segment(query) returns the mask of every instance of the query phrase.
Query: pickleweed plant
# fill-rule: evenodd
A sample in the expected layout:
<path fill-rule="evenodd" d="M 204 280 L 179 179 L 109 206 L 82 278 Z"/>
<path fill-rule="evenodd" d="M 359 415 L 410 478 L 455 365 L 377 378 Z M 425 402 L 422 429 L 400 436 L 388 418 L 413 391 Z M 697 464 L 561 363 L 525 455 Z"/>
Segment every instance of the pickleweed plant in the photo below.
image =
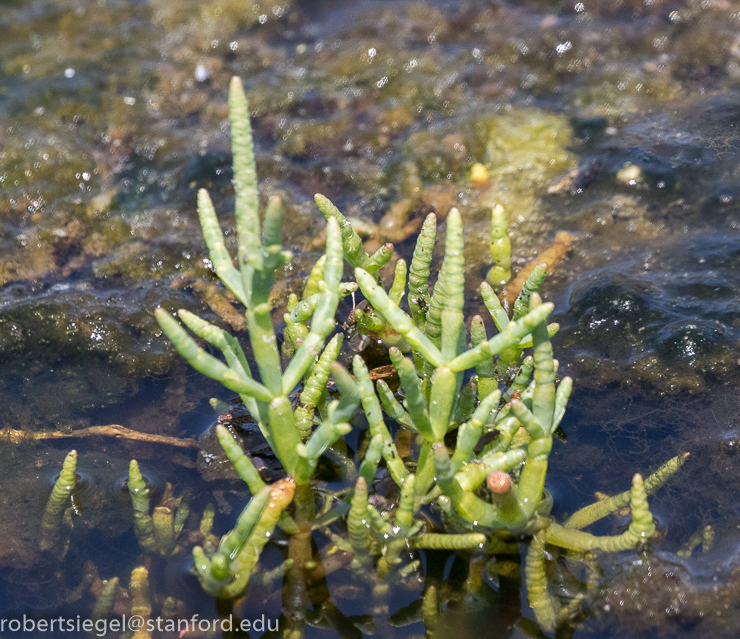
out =
<path fill-rule="evenodd" d="M 558 379 L 551 339 L 559 327 L 546 323 L 554 307 L 539 296 L 547 267 L 534 267 L 510 311 L 503 308 L 493 289 L 510 278 L 510 246 L 503 208 L 493 207 L 491 245 L 494 267 L 479 289 L 497 332 L 490 338 L 481 315 L 465 323 L 465 271 L 462 216 L 454 207 L 447 216 L 444 258 L 437 278 L 430 276 L 438 222 L 432 213 L 423 223 L 410 264 L 398 259 L 391 286 L 387 291 L 379 277 L 380 269 L 392 259 L 392 244 L 369 256 L 350 223 L 327 197 L 316 195 L 316 203 L 327 222 L 325 255 L 313 267 L 302 295 L 288 298 L 281 360 L 269 302 L 276 270 L 288 264 L 292 256 L 281 247 L 281 204 L 277 198 L 270 199 L 260 225 L 254 153 L 246 99 L 240 80 L 232 79 L 229 97 L 236 204 L 237 254 L 234 266 L 207 191 L 198 193 L 198 211 L 210 258 L 218 277 L 244 307 L 254 362 L 248 360 L 236 339 L 218 327 L 180 309 L 177 319 L 162 308 L 156 310 L 157 321 L 177 350 L 197 370 L 237 392 L 288 476 L 267 486 L 235 435 L 221 424 L 216 430 L 222 448 L 253 495 L 234 526 L 219 542 L 194 547 L 195 571 L 205 591 L 224 600 L 242 596 L 262 550 L 276 526 L 290 536 L 287 559 L 281 568 L 286 636 L 302 637 L 318 568 L 311 534 L 320 529 L 355 572 L 372 585 L 374 596 L 383 603 L 372 610 L 388 612 L 388 586 L 419 569 L 418 549 L 485 550 L 492 554 L 518 552 L 518 541 L 532 539 L 525 564 L 530 601 L 542 628 L 551 631 L 573 610 L 560 611 L 547 581 L 545 546 L 549 544 L 576 554 L 630 550 L 649 540 L 656 530 L 646 498 L 678 470 L 686 456 L 675 457 L 646 480 L 635 474 L 630 491 L 585 508 L 559 524 L 550 515 L 552 500 L 545 487 L 553 438 L 563 418 L 573 388 L 571 378 Z M 353 312 L 360 328 L 382 334 L 401 389 L 373 377 L 361 355 L 354 355 L 351 373 L 337 362 L 344 343 L 335 318 L 340 298 L 359 289 L 367 304 Z M 324 498 L 322 513 L 313 513 L 320 496 L 312 494 L 317 465 L 324 454 L 342 462 L 347 487 Z M 582 529 L 629 504 L 632 520 L 621 536 L 595 536 Z M 360 406 L 367 422 L 370 442 L 356 460 L 343 441 Z M 385 497 L 373 494 L 382 463 L 398 489 L 398 503 L 381 509 Z M 401 429 L 418 442 L 418 457 L 402 459 L 395 437 Z M 432 583 L 422 601 L 425 619 L 436 619 L 441 597 Z M 342 283 L 343 258 L 353 267 L 356 282 Z M 186 329 L 221 352 L 223 360 L 205 351 Z M 166 549 L 174 547 L 177 529 L 168 518 Z M 336 618 L 336 610 L 324 607 L 316 619 Z M 148 502 L 137 510 L 148 525 Z"/>
<path fill-rule="evenodd" d="M 291 254 L 281 248 L 281 201 L 277 198 L 271 199 L 264 214 L 261 238 L 260 231 L 257 184 L 253 145 L 245 95 L 240 80 L 234 79 L 231 84 L 229 102 L 231 118 L 238 245 L 238 270 L 232 263 L 209 194 L 204 189 L 198 193 L 198 211 L 210 257 L 219 278 L 245 307 L 251 345 L 260 380 L 255 379 L 242 349 L 234 338 L 218 327 L 184 310 L 177 312 L 182 323 L 196 335 L 221 351 L 225 362 L 205 352 L 178 322 L 162 308 L 156 310 L 156 317 L 162 329 L 178 351 L 197 370 L 237 392 L 257 423 L 267 442 L 287 472 L 299 486 L 307 485 L 320 455 L 350 428 L 347 422 L 357 407 L 358 399 L 349 391 L 329 406 L 328 415 L 304 445 L 289 395 L 314 366 L 327 338 L 335 329 L 335 315 L 340 297 L 351 291 L 351 287 L 342 286 L 342 255 L 341 230 L 336 220 L 328 223 L 326 253 L 317 291 L 302 302 L 309 310 L 305 315 L 297 314 L 294 324 L 310 317 L 310 329 L 306 331 L 287 366 L 283 371 L 275 328 L 272 324 L 270 296 L 276 270 L 290 262 Z M 340 375 L 337 383 L 341 389 L 345 378 Z"/>
<path fill-rule="evenodd" d="M 164 493 L 158 504 L 150 514 L 150 491 L 144 478 L 141 474 L 137 460 L 131 460 L 129 467 L 129 473 L 127 486 L 131 497 L 134 514 L 134 530 L 143 552 L 158 553 L 163 556 L 168 556 L 178 552 L 177 540 L 183 528 L 190 511 L 190 496 L 186 494 L 176 498 L 174 497 L 171 484 L 167 483 Z"/>
<path fill-rule="evenodd" d="M 326 338 L 334 331 L 337 306 L 340 298 L 355 289 L 342 284 L 342 230 L 336 219 L 328 222 L 326 253 L 311 283 L 315 290 L 292 308 L 292 357 L 283 370 L 275 329 L 272 322 L 270 296 L 276 270 L 286 265 L 293 257 L 281 247 L 282 206 L 279 198 L 271 198 L 265 211 L 261 235 L 254 151 L 246 98 L 239 78 L 232 79 L 229 96 L 236 203 L 237 268 L 227 250 L 211 199 L 205 189 L 198 193 L 198 213 L 212 264 L 222 282 L 246 308 L 249 337 L 260 380 L 256 380 L 240 344 L 229 333 L 183 309 L 177 313 L 181 321 L 193 333 L 222 352 L 223 361 L 204 351 L 176 319 L 162 308 L 155 311 L 159 324 L 176 349 L 197 370 L 237 392 L 288 475 L 293 489 L 281 491 L 281 497 L 269 503 L 269 514 L 280 514 L 296 495 L 295 517 L 264 517 L 262 511 L 248 505 L 243 514 L 244 519 L 224 547 L 224 540 L 213 558 L 218 562 L 215 566 L 199 547 L 194 550 L 199 578 L 209 592 L 226 597 L 236 596 L 246 588 L 249 572 L 239 558 L 246 547 L 258 555 L 262 546 L 250 544 L 255 525 L 260 529 L 260 541 L 279 520 L 282 529 L 297 534 L 312 518 L 313 500 L 310 487 L 311 476 L 322 454 L 352 428 L 348 423 L 360 402 L 348 372 L 333 363 L 339 352 L 336 339 L 324 349 Z M 305 392 L 325 386 L 329 367 L 342 397 L 329 403 L 316 428 L 312 429 L 314 404 L 308 396 L 295 408 L 288 397 L 302 380 Z M 229 432 L 221 431 L 219 435 L 226 452 L 256 496 L 264 486 L 254 465 L 235 442 L 232 446 Z"/>

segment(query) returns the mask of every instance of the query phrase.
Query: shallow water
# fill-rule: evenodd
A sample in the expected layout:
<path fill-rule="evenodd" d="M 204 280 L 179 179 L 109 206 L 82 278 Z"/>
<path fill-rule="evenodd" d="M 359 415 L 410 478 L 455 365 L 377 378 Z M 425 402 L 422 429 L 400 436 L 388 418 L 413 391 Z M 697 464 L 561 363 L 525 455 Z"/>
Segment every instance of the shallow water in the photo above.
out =
<path fill-rule="evenodd" d="M 281 278 L 276 320 L 288 291 L 298 288 L 321 251 L 322 220 L 311 199 L 316 191 L 326 194 L 350 217 L 363 219 L 373 242 L 392 241 L 406 258 L 414 244 L 399 228 L 428 212 L 460 208 L 465 222 L 471 311 L 482 306 L 474 288 L 486 272 L 488 205 L 499 200 L 508 210 L 515 258 L 520 266 L 545 249 L 558 230 L 574 235 L 573 247 L 545 285 L 562 330 L 553 342 L 563 372 L 575 377 L 576 389 L 564 426 L 569 441 L 554 448 L 549 478 L 558 516 L 593 501 L 595 490 L 611 494 L 627 489 L 632 472 L 648 472 L 681 450 L 692 453 L 679 478 L 650 500 L 662 534 L 638 565 L 634 553 L 603 561 L 606 587 L 574 636 L 734 636 L 737 623 L 737 507 L 730 492 L 740 476 L 737 387 L 740 382 L 740 173 L 740 1 L 461 2 L 205 1 L 62 0 L 0 2 L 0 337 L 2 429 L 71 431 L 111 423 L 155 435 L 200 436 L 215 420 L 208 398 L 231 399 L 226 391 L 187 368 L 159 334 L 151 309 L 186 307 L 214 321 L 223 308 L 214 291 L 195 212 L 195 191 L 207 186 L 220 212 L 233 205 L 225 89 L 232 74 L 242 76 L 251 102 L 262 196 L 282 195 L 288 211 L 285 242 L 297 256 Z M 138 551 L 121 485 L 130 457 L 139 459 L 150 481 L 192 491 L 194 513 L 215 501 L 219 533 L 227 529 L 245 498 L 237 482 L 199 472 L 195 453 L 155 444 L 94 437 L 1 446 L 0 476 L 4 513 L 0 551 L 0 616 L 90 614 L 93 598 L 64 602 L 93 559 L 102 578 L 130 575 Z M 51 483 L 70 447 L 78 449 L 84 493 L 62 573 L 38 560 L 38 526 Z M 483 625 L 507 637 L 520 614 L 532 619 L 515 565 L 489 581 L 489 597 L 473 603 L 452 599 L 440 621 L 439 636 L 476 634 Z M 157 591 L 179 596 L 193 612 L 214 613 L 182 560 L 152 572 Z M 709 523 L 715 528 L 715 548 L 683 560 L 674 555 L 696 530 Z M 345 615 L 363 615 L 363 592 L 352 590 L 344 575 L 329 583 Z M 279 594 L 251 593 L 243 613 L 279 614 Z M 472 188 L 467 172 L 475 161 L 489 165 L 490 189 Z M 430 555 L 428 564 L 456 590 L 456 567 Z M 391 636 L 420 635 L 419 623 L 392 630 Z M 398 594 L 398 608 L 419 596 L 413 591 Z M 244 331 L 238 317 L 228 316 L 234 332 Z M 598 532 L 621 530 L 616 518 Z"/>

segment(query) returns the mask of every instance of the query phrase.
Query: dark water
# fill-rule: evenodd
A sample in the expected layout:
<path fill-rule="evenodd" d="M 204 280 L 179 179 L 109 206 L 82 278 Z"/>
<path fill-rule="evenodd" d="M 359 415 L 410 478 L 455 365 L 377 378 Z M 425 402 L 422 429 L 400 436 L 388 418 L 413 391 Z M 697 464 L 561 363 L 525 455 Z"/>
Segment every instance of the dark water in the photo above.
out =
<path fill-rule="evenodd" d="M 0 428 L 39 432 L 113 424 L 156 435 L 199 436 L 215 419 L 208 398 L 230 399 L 227 392 L 185 367 L 158 332 L 151 309 L 185 307 L 242 332 L 238 317 L 223 316 L 194 212 L 197 188 L 208 187 L 220 212 L 232 206 L 226 91 L 231 75 L 241 75 L 250 98 L 263 196 L 281 194 L 288 210 L 284 242 L 297 256 L 280 280 L 275 314 L 320 254 L 322 220 L 311 199 L 319 190 L 351 216 L 362 220 L 373 242 L 391 241 L 408 257 L 414 241 L 397 228 L 428 212 L 460 208 L 465 222 L 471 310 L 481 305 L 474 288 L 486 271 L 489 203 L 500 200 L 509 212 L 515 261 L 524 265 L 560 231 L 574 235 L 572 249 L 545 286 L 562 328 L 554 343 L 563 371 L 575 377 L 576 389 L 564 426 L 569 441 L 553 450 L 549 483 L 559 516 L 592 502 L 595 490 L 611 494 L 627 489 L 632 473 L 649 471 L 680 451 L 692 453 L 679 478 L 650 500 L 662 534 L 648 555 L 603 558 L 605 584 L 574 636 L 735 636 L 737 591 L 739 440 L 740 225 L 740 3 L 732 1 L 402 2 L 127 0 L 4 0 L 0 10 Z M 152 482 L 192 491 L 194 513 L 215 502 L 217 532 L 226 531 L 246 498 L 238 483 L 199 474 L 194 451 L 103 437 L 0 445 L 0 482 L 4 515 L 0 524 L 0 617 L 90 614 L 93 596 L 65 601 L 93 559 L 103 580 L 117 575 L 126 583 L 139 555 L 123 484 L 129 459 L 137 458 Z M 488 597 L 472 603 L 451 598 L 438 628 L 438 636 L 510 635 L 520 613 L 531 619 L 515 563 L 489 579 Z M 76 521 L 63 567 L 46 564 L 38 553 L 39 522 L 51 485 L 68 448 L 79 451 L 83 513 Z M 187 554 L 151 571 L 153 589 L 185 601 L 188 610 L 213 615 L 213 604 L 188 574 Z M 363 596 L 341 573 L 329 583 L 345 615 L 365 614 Z M 706 524 L 715 529 L 714 547 L 684 560 L 674 554 Z M 429 556 L 428 567 L 455 592 L 464 577 L 452 559 Z M 279 594 L 251 592 L 242 615 L 279 614 Z M 489 166 L 490 190 L 472 188 L 468 172 L 475 161 Z M 393 636 L 420 636 L 418 624 L 388 631 Z M 414 590 L 398 593 L 398 608 L 419 596 Z M 613 533 L 625 522 L 615 518 L 596 532 Z"/>

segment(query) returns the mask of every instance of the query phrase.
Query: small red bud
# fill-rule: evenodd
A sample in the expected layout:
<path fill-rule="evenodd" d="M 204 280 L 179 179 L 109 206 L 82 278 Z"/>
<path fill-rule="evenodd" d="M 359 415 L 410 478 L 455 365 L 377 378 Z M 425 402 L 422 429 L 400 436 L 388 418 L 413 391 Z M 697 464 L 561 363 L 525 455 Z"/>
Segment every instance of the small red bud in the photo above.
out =
<path fill-rule="evenodd" d="M 504 494 L 510 491 L 512 487 L 512 480 L 509 474 L 503 471 L 497 470 L 499 471 L 494 471 L 489 474 L 486 481 L 488 488 L 495 494 Z"/>

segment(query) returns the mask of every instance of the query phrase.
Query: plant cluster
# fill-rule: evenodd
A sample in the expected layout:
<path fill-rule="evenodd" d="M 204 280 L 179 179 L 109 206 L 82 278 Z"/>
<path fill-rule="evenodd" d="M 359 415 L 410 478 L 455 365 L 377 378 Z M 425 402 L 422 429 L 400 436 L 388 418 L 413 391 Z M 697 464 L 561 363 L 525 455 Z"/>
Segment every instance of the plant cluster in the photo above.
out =
<path fill-rule="evenodd" d="M 567 376 L 558 382 L 551 340 L 559 327 L 546 322 L 554 307 L 539 298 L 547 268 L 543 264 L 532 269 L 509 313 L 493 289 L 510 278 L 510 248 L 503 208 L 493 208 L 491 246 L 494 266 L 479 290 L 497 331 L 489 338 L 483 317 L 475 315 L 466 328 L 462 219 L 454 207 L 447 216 L 444 260 L 431 289 L 430 272 L 437 231 L 435 215 L 429 215 L 422 226 L 410 265 L 399 259 L 388 291 L 379 280 L 379 270 L 392 259 L 393 247 L 387 244 L 369 257 L 352 225 L 328 199 L 318 194 L 315 202 L 327 221 L 326 250 L 310 274 L 301 298 L 290 295 L 281 349 L 271 317 L 271 293 L 276 272 L 292 258 L 281 246 L 281 203 L 271 198 L 260 223 L 256 170 L 247 102 L 239 79 L 233 79 L 229 99 L 236 199 L 237 267 L 228 251 L 210 197 L 204 189 L 197 194 L 200 221 L 215 273 L 245 308 L 256 375 L 238 341 L 224 330 L 182 309 L 177 313 L 182 324 L 164 309 L 156 309 L 157 321 L 177 350 L 194 368 L 238 394 L 285 471 L 287 477 L 267 486 L 236 436 L 222 424 L 217 427 L 218 441 L 253 495 L 233 528 L 218 541 L 204 525 L 203 544 L 193 548 L 194 570 L 205 591 L 228 602 L 244 594 L 262 550 L 277 526 L 290 538 L 287 558 L 272 576 L 283 575 L 285 636 L 301 637 L 304 623 L 336 623 L 337 614 L 326 601 L 311 609 L 311 588 L 329 568 L 317 566 L 311 538 L 318 529 L 332 539 L 332 550 L 373 588 L 374 611 L 388 611 L 390 586 L 420 569 L 415 550 L 485 551 L 486 557 L 519 552 L 519 541 L 530 539 L 525 572 L 530 603 L 543 630 L 551 631 L 575 618 L 585 595 L 563 606 L 552 593 L 546 569 L 547 544 L 584 558 L 590 574 L 598 574 L 590 554 L 634 549 L 654 536 L 655 526 L 645 498 L 680 468 L 685 456 L 672 459 L 645 481 L 635 474 L 630 491 L 582 509 L 560 524 L 550 516 L 552 500 L 545 487 L 550 452 L 571 393 L 572 381 Z M 133 498 L 136 534 L 144 551 L 165 556 L 175 551 L 188 504 L 168 494 L 150 516 L 147 490 L 133 460 L 128 484 Z M 354 311 L 357 329 L 381 335 L 400 386 L 396 391 L 383 379 L 374 379 L 361 355 L 353 356 L 350 372 L 338 362 L 344 339 L 335 321 L 340 298 L 360 290 L 368 304 Z M 312 483 L 322 455 L 342 459 L 350 489 L 329 497 L 319 513 Z M 597 520 L 629 505 L 632 522 L 621 536 L 596 536 L 582 530 Z M 343 441 L 360 406 L 368 423 L 369 443 L 356 464 Z M 436 583 L 428 583 L 418 609 L 431 634 L 445 594 Z M 383 464 L 400 494 L 395 505 L 374 491 Z M 418 456 L 402 458 L 393 434 L 399 427 L 417 440 Z M 48 519 L 59 520 L 58 491 L 55 486 Z M 221 359 L 203 349 L 187 330 L 222 353 Z M 342 282 L 345 259 L 354 269 L 355 282 Z M 45 534 L 55 527 L 44 519 Z M 46 544 L 56 543 L 51 531 Z M 66 462 L 63 479 L 70 480 Z"/>

